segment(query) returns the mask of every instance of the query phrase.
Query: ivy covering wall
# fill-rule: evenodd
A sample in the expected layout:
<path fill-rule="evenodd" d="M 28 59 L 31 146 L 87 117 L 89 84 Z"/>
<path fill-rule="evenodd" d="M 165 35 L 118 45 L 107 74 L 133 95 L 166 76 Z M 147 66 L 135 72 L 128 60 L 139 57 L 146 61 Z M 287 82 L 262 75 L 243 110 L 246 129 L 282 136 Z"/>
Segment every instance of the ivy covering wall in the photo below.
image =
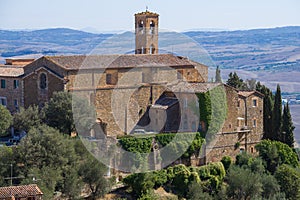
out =
<path fill-rule="evenodd" d="M 198 93 L 196 94 L 198 98 L 199 104 L 200 121 L 204 122 L 206 127 L 203 131 L 207 134 L 212 135 L 220 131 L 221 127 L 222 128 L 227 116 L 227 102 L 226 93 L 225 89 L 223 85 L 220 85 L 205 93 Z"/>

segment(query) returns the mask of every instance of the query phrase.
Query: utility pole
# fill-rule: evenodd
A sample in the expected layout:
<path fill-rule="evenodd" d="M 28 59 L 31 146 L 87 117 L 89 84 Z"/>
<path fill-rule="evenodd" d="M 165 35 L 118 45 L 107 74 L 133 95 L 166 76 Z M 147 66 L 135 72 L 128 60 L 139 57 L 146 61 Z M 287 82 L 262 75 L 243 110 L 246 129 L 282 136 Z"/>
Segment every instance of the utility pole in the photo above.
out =
<path fill-rule="evenodd" d="M 13 176 L 12 178 L 13 172 L 13 167 L 12 163 L 10 164 L 11 172 L 10 180 L 11 184 L 10 184 L 12 187 L 12 180 Z"/>

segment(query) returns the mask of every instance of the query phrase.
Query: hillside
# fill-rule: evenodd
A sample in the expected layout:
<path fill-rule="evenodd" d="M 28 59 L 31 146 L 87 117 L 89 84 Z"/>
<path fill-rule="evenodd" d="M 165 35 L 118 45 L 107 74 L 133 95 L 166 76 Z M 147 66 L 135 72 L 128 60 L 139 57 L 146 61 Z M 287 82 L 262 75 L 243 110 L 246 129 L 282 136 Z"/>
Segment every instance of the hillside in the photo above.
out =
<path fill-rule="evenodd" d="M 88 53 L 92 49 L 98 44 L 112 35 L 113 34 L 94 34 L 70 29 L 60 28 L 55 29 L 48 29 L 32 31 L 12 31 L 0 30 L 0 52 L 2 57 L 6 57 L 21 56 L 33 54 L 53 55 L 54 54 L 81 54 Z"/>
<path fill-rule="evenodd" d="M 210 32 L 201 31 L 185 32 L 184 34 L 196 41 L 209 53 L 216 65 L 220 65 L 224 69 L 241 69 L 249 71 L 263 70 L 270 71 L 280 71 L 288 69 L 290 71 L 300 71 L 299 67 L 300 61 L 300 27 L 284 27 L 280 28 L 246 30 L 242 31 L 232 31 Z M 31 54 L 41 54 L 45 55 L 62 54 L 84 54 L 88 53 L 99 44 L 106 39 L 112 36 L 112 34 L 95 34 L 64 28 L 57 28 L 55 29 L 48 29 L 32 31 L 12 31 L 0 30 L 0 53 L 2 58 L 17 56 L 21 56 Z"/>
<path fill-rule="evenodd" d="M 254 71 L 260 70 L 275 71 L 287 70 L 290 71 L 300 71 L 300 27 L 282 27 L 284 28 L 263 29 L 259 29 L 243 31 L 204 32 L 187 32 L 186 34 L 194 39 L 209 52 L 215 62 L 223 68 L 230 69 L 242 69 Z"/>
<path fill-rule="evenodd" d="M 191 58 L 210 66 L 210 77 L 214 77 L 214 66 L 219 65 L 221 69 L 223 80 L 227 79 L 228 73 L 234 70 L 244 79 L 254 78 L 262 82 L 274 90 L 278 82 L 282 87 L 283 91 L 292 93 L 295 92 L 300 92 L 300 84 L 299 80 L 300 72 L 300 26 L 296 27 L 286 27 L 267 29 L 260 29 L 236 31 L 221 31 L 217 32 L 201 31 L 194 31 L 182 33 L 160 32 L 159 39 L 160 53 L 173 53 L 181 55 L 187 55 Z M 12 57 L 32 57 L 36 58 L 45 55 L 87 54 L 96 49 L 93 53 L 99 53 L 108 54 L 117 53 L 121 54 L 128 53 L 134 53 L 134 33 L 128 32 L 119 35 L 107 34 L 96 34 L 75 30 L 62 28 L 31 31 L 14 31 L 0 30 L 0 63 L 3 63 L 5 58 Z M 204 52 L 204 59 L 195 52 L 199 50 L 199 47 L 194 47 L 196 42 Z"/>

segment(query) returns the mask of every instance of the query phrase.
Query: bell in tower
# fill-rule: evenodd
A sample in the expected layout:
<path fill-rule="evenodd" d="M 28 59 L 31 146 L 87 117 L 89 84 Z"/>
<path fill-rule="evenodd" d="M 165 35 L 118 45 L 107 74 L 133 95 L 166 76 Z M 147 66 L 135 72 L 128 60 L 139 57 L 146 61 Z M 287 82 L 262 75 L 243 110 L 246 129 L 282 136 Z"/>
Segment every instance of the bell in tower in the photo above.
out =
<path fill-rule="evenodd" d="M 135 42 L 136 46 L 135 50 L 135 54 L 158 54 L 158 21 L 159 15 L 155 13 L 147 11 L 135 14 L 135 30 L 136 40 Z"/>

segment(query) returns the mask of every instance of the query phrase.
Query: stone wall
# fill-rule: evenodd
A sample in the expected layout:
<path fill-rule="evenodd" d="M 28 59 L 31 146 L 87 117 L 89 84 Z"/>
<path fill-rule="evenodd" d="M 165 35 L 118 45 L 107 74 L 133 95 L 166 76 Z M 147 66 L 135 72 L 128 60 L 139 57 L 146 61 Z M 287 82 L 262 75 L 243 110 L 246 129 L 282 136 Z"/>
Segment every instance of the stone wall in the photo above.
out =
<path fill-rule="evenodd" d="M 230 156 L 234 159 L 237 154 L 242 151 L 245 151 L 252 154 L 257 154 L 254 146 L 260 142 L 263 134 L 263 98 L 260 94 L 254 93 L 247 97 L 239 96 L 237 90 L 228 86 L 224 86 L 226 87 L 227 102 L 228 110 L 227 117 L 224 124 L 221 132 L 216 134 L 214 140 L 207 146 L 206 151 L 206 163 L 211 162 L 220 161 L 222 157 L 226 155 Z M 253 105 L 254 98 L 256 101 L 256 106 Z"/>
<path fill-rule="evenodd" d="M 21 105 L 22 107 L 24 103 L 23 100 L 23 83 L 21 78 L 9 77 L 1 77 L 1 79 L 5 80 L 6 86 L 5 88 L 0 88 L 0 97 L 2 97 L 6 98 L 7 105 L 6 106 L 9 111 L 13 113 L 17 111 Z M 14 86 L 14 81 L 18 81 L 19 86 L 16 89 Z M 16 106 L 15 104 L 16 102 Z"/>

